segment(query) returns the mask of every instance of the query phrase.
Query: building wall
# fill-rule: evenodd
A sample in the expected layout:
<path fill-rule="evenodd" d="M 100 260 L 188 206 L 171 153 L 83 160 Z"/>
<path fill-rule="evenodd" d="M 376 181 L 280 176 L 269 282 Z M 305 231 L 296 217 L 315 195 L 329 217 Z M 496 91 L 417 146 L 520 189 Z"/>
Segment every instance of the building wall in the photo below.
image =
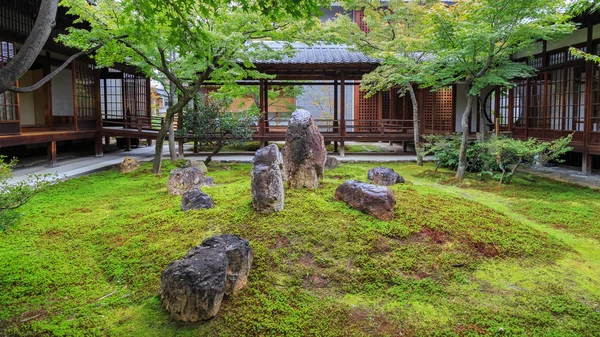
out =
<path fill-rule="evenodd" d="M 21 125 L 27 126 L 40 125 L 45 125 L 45 114 L 44 97 L 43 87 L 33 92 L 19 94 L 21 121 Z M 19 85 L 24 87 L 33 85 L 43 77 L 43 71 L 41 70 L 31 70 L 26 72 L 24 76 L 19 79 Z"/>

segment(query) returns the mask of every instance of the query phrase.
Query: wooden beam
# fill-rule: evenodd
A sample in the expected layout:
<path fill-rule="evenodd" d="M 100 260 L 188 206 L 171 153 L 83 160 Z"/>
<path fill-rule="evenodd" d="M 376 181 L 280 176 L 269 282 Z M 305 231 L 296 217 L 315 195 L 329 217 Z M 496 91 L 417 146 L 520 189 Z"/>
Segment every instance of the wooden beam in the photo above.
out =
<path fill-rule="evenodd" d="M 95 156 L 98 157 L 103 157 L 103 148 L 102 137 L 97 137 L 95 140 Z"/>

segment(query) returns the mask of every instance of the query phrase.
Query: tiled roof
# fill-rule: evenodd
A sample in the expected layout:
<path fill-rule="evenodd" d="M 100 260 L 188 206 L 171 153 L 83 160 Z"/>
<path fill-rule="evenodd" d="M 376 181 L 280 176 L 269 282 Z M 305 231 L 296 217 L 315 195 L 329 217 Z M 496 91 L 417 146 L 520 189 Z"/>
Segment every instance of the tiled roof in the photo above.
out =
<path fill-rule="evenodd" d="M 258 64 L 334 64 L 379 64 L 381 60 L 367 56 L 362 53 L 349 50 L 348 46 L 340 45 L 327 45 L 323 44 L 313 45 L 308 45 L 300 43 L 291 43 L 296 52 L 293 56 L 285 56 L 279 60 L 258 60 L 253 63 Z M 284 48 L 284 44 L 279 42 L 264 42 L 271 48 L 275 50 Z"/>

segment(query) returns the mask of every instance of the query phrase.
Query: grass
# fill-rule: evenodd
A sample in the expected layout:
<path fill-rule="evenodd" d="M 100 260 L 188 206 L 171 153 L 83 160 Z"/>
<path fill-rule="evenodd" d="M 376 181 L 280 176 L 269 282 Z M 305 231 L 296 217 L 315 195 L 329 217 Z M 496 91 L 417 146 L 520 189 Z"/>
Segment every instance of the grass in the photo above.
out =
<path fill-rule="evenodd" d="M 471 177 L 460 187 L 452 183 L 449 172 L 431 173 L 432 166 L 422 168 L 408 164 L 389 164 L 407 179 L 407 184 L 392 186 L 398 201 L 393 222 L 382 222 L 352 209 L 332 197 L 337 186 L 347 179 L 365 179 L 370 164 L 349 164 L 327 172 L 321 187 L 316 191 L 286 190 L 284 212 L 260 216 L 250 208 L 250 164 L 213 164 L 208 169 L 218 185 L 203 189 L 215 199 L 215 209 L 187 212 L 178 211 L 181 198 L 166 194 L 166 173 L 161 176 L 150 175 L 148 165 L 126 176 L 110 171 L 70 180 L 50 187 L 24 207 L 22 224 L 0 235 L 0 335 L 19 336 L 421 336 L 525 335 L 530 336 L 600 336 L 600 247 L 598 243 L 600 202 L 599 192 L 524 174 L 518 176 L 512 185 L 502 187 Z M 209 236 L 224 233 L 237 234 L 251 241 L 255 259 L 247 287 L 231 298 L 226 299 L 218 316 L 209 322 L 186 324 L 170 322 L 157 297 L 160 274 L 166 265 Z"/>

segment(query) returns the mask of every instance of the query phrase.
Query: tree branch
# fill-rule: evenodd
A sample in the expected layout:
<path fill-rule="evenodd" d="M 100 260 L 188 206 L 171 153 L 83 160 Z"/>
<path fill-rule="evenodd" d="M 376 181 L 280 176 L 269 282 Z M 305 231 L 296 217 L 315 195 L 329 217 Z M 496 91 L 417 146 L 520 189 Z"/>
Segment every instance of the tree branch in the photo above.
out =
<path fill-rule="evenodd" d="M 88 55 L 94 52 L 103 46 L 102 45 L 98 45 L 86 51 L 82 51 L 75 54 L 70 57 L 60 66 L 49 74 L 47 75 L 35 84 L 31 86 L 27 87 L 17 87 L 13 86 L 7 90 L 19 93 L 25 93 L 34 91 L 40 88 L 49 81 L 60 72 L 64 69 L 77 58 L 81 56 Z"/>

